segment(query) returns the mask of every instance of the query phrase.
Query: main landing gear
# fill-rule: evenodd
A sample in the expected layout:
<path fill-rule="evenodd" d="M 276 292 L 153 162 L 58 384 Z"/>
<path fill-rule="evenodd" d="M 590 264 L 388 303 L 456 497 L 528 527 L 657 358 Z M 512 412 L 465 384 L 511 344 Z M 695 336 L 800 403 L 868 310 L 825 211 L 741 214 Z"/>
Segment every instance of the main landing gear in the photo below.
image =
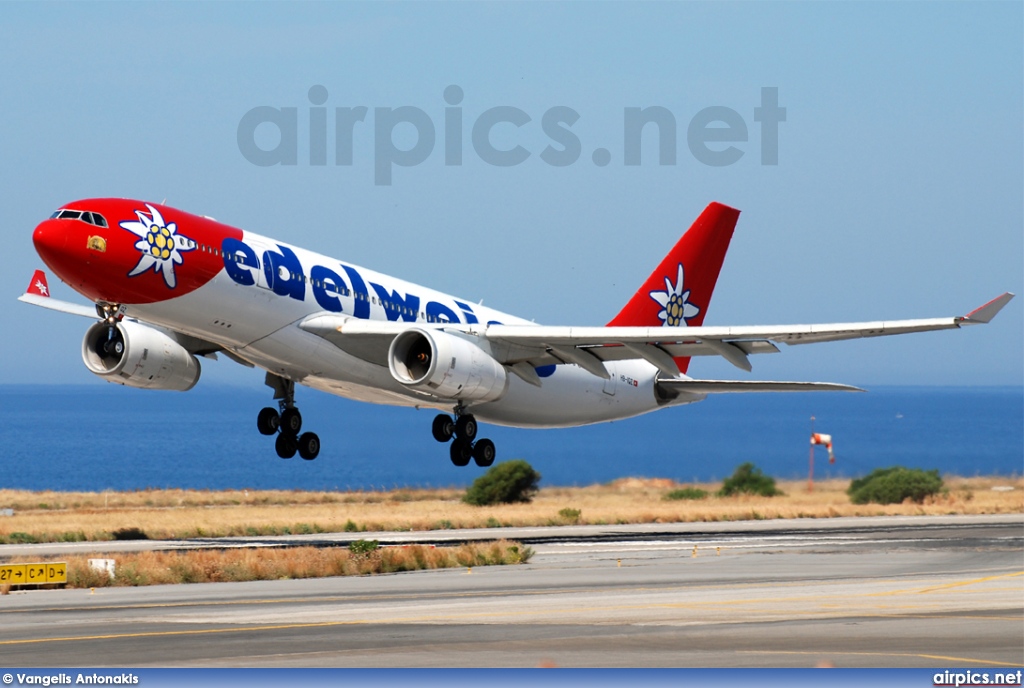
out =
<path fill-rule="evenodd" d="M 280 411 L 271 407 L 266 407 L 259 412 L 257 419 L 257 428 L 262 435 L 277 435 L 275 446 L 278 456 L 284 459 L 291 459 L 298 452 L 302 459 L 313 460 L 318 456 L 320 449 L 320 441 L 318 436 L 313 432 L 300 433 L 302 422 L 301 414 L 294 403 L 294 381 L 267 373 L 266 384 L 275 390 L 275 399 L 279 400 Z"/>
<path fill-rule="evenodd" d="M 451 461 L 454 465 L 462 467 L 467 465 L 472 458 L 479 467 L 488 467 L 493 464 L 496 452 L 494 443 L 488 439 L 481 439 L 474 442 L 477 432 L 477 423 L 473 415 L 465 413 L 460 405 L 455 410 L 455 419 L 446 414 L 440 414 L 433 420 L 432 431 L 434 439 L 442 443 L 452 441 L 450 452 Z"/>

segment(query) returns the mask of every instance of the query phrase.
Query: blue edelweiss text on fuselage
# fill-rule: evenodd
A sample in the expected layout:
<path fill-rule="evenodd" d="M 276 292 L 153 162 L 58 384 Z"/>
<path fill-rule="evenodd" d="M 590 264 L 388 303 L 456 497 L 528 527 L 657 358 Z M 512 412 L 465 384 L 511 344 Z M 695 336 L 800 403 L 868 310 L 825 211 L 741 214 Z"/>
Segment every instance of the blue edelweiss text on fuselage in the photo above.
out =
<path fill-rule="evenodd" d="M 261 272 L 266 284 L 260 284 L 280 296 L 305 302 L 307 283 L 317 304 L 326 311 L 341 313 L 345 312 L 340 296 L 351 297 L 353 305 L 351 315 L 357 318 L 370 319 L 371 303 L 379 303 L 389 321 L 401 321 L 415 322 L 421 317 L 430 322 L 465 322 L 471 324 L 479 322 L 471 306 L 458 300 L 451 301 L 459 311 L 437 301 L 424 301 L 420 296 L 412 293 L 403 293 L 372 281 L 368 283 L 356 268 L 337 262 L 334 267 L 317 264 L 310 266 L 308 277 L 300 259 L 293 250 L 280 244 L 275 244 L 276 250 L 265 250 L 260 257 L 254 248 L 243 241 L 226 237 L 221 245 L 224 268 L 230 279 L 241 286 L 258 286 Z"/>

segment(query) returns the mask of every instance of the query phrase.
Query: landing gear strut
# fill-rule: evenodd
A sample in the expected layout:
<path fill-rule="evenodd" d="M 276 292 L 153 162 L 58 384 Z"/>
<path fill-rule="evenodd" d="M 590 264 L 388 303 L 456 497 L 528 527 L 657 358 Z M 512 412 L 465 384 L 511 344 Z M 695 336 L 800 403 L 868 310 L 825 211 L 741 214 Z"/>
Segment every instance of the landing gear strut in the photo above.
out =
<path fill-rule="evenodd" d="M 96 305 L 96 312 L 108 327 L 107 340 L 98 339 L 95 346 L 96 353 L 102 359 L 113 357 L 118 359 L 124 354 L 125 342 L 117 327 L 123 316 L 120 312 L 120 306 L 116 304 L 101 303 Z"/>
<path fill-rule="evenodd" d="M 464 412 L 462 405 L 455 407 L 455 419 L 445 413 L 436 416 L 432 425 L 432 432 L 434 439 L 441 443 L 452 442 L 450 448 L 450 457 L 453 464 L 460 467 L 468 465 L 472 458 L 478 467 L 488 467 L 493 464 L 496 452 L 494 443 L 488 439 L 482 439 L 475 441 L 478 425 L 473 415 Z"/>
<path fill-rule="evenodd" d="M 275 399 L 279 400 L 279 410 L 269 407 L 262 409 L 257 418 L 257 427 L 260 433 L 267 436 L 277 434 L 275 448 L 278 456 L 284 459 L 291 459 L 297 452 L 302 459 L 313 460 L 318 456 L 320 448 L 320 439 L 315 433 L 309 432 L 299 434 L 302 426 L 301 414 L 294 403 L 294 381 L 268 373 L 266 379 L 266 384 L 275 390 Z"/>

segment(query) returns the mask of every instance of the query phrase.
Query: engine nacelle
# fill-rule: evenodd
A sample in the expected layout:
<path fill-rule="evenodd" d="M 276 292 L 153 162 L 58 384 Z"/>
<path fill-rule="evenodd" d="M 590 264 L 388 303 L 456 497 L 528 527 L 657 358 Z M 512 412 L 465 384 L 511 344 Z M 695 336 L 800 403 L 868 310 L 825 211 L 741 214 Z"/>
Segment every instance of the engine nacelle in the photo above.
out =
<path fill-rule="evenodd" d="M 461 337 L 435 330 L 412 328 L 401 333 L 393 340 L 388 352 L 389 370 L 396 380 L 414 390 L 445 399 L 481 401 L 492 401 L 502 397 L 508 386 L 507 374 L 503 366 L 474 343 Z"/>
<path fill-rule="evenodd" d="M 87 332 L 83 340 L 82 355 L 86 367 L 95 374 L 111 382 L 138 388 L 183 391 L 191 389 L 199 379 L 201 370 L 198 360 L 165 331 L 132 321 L 123 321 L 116 324 L 113 339 L 109 334 L 109 326 L 103 322 L 96 323 Z"/>

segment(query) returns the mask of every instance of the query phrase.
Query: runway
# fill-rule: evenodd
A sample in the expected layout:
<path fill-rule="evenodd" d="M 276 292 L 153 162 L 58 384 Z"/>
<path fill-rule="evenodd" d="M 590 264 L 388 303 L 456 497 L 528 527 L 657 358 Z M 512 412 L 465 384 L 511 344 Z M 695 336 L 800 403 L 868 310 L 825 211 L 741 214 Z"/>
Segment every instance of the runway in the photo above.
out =
<path fill-rule="evenodd" d="M 420 572 L 371 577 L 135 588 L 22 592 L 0 598 L 0 655 L 7 666 L 71 667 L 226 666 L 462 667 L 466 666 L 727 667 L 815 666 L 948 667 L 1019 666 L 1024 663 L 1024 515 L 984 517 L 888 518 L 531 529 L 526 534 L 503 528 L 501 535 L 532 542 L 537 554 L 528 565 Z M 417 538 L 460 535 L 447 531 L 416 534 Z M 390 534 L 397 541 L 412 534 Z"/>

